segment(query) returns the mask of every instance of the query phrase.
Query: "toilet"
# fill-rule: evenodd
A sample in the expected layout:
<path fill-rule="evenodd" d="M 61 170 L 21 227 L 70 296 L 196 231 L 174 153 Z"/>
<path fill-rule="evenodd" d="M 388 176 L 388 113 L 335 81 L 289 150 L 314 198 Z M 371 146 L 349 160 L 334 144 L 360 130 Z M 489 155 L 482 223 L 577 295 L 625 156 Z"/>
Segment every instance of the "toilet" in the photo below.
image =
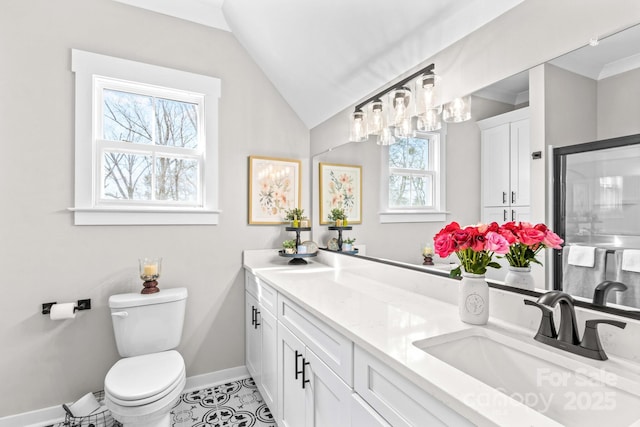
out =
<path fill-rule="evenodd" d="M 106 407 L 111 411 L 113 418 L 127 427 L 170 427 L 170 410 L 179 398 L 184 388 L 186 380 L 185 365 L 182 357 L 175 349 L 180 342 L 188 293 L 186 288 L 174 288 L 147 295 L 135 293 L 113 295 L 109 299 L 109 303 L 117 348 L 122 357 L 107 373 L 104 386 Z"/>

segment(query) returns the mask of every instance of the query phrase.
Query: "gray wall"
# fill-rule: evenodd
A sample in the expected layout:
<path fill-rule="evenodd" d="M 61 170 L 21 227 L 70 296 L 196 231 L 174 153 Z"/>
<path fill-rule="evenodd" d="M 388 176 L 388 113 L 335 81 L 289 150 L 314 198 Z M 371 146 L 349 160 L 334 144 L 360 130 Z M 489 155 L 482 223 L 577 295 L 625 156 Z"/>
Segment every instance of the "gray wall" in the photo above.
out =
<path fill-rule="evenodd" d="M 155 255 L 165 257 L 160 287 L 187 286 L 189 293 L 186 322 L 180 351 L 185 358 L 188 376 L 244 365 L 242 249 L 277 247 L 286 236 L 281 226 L 247 226 L 248 155 L 264 155 L 305 159 L 303 173 L 308 177 L 309 132 L 231 34 L 106 0 L 3 0 L 0 16 L 0 124 L 3 153 L 0 168 L 3 208 L 0 212 L 0 260 L 3 296 L 0 300 L 0 417 L 72 401 L 87 392 L 102 389 L 104 375 L 118 358 L 106 302 L 110 294 L 140 290 L 142 284 L 137 275 L 137 257 Z M 70 50 L 74 47 L 80 49 L 217 77 L 223 81 L 220 114 L 221 219 L 219 226 L 73 226 L 69 207 L 73 206 L 74 158 L 74 79 L 70 69 Z M 54 322 L 39 313 L 41 302 L 74 300 L 91 297 L 94 308 L 71 321 Z M 304 205 L 309 207 L 308 192 L 303 191 Z"/>
<path fill-rule="evenodd" d="M 636 69 L 598 81 L 597 92 L 598 104 L 597 139 L 605 139 L 640 133 L 640 69 Z"/>

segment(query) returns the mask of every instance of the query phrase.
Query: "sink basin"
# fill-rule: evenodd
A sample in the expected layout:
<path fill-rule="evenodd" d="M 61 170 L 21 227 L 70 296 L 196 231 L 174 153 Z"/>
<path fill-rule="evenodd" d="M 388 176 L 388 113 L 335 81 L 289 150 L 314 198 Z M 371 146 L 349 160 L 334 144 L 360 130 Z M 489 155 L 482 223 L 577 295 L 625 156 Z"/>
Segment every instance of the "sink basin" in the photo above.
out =
<path fill-rule="evenodd" d="M 640 385 L 609 370 L 606 362 L 596 362 L 596 367 L 547 350 L 531 338 L 531 343 L 488 329 L 474 328 L 414 342 L 415 346 L 455 368 L 566 426 L 603 426 L 608 425 L 629 426 L 640 420 Z"/>

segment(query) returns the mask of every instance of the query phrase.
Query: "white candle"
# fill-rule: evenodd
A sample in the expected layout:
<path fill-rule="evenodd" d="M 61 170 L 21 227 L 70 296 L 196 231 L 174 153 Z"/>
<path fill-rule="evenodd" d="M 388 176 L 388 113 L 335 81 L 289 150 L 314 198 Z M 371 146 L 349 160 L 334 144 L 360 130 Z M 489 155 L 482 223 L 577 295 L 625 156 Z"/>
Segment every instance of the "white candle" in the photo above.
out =
<path fill-rule="evenodd" d="M 146 276 L 153 276 L 157 274 L 157 266 L 154 264 L 145 264 L 143 268 L 143 275 Z"/>

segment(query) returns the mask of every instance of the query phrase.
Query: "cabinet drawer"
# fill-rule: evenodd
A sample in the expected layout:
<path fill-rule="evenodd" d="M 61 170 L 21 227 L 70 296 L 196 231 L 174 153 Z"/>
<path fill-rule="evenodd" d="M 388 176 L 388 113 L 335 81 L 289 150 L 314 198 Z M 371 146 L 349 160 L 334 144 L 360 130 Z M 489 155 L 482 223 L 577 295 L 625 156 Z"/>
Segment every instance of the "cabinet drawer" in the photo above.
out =
<path fill-rule="evenodd" d="M 454 426 L 473 426 L 472 423 L 416 385 L 412 383 L 390 368 L 357 346 L 354 352 L 354 389 L 365 401 L 387 421 L 395 427 L 426 426 L 437 426 L 441 427 Z"/>
<path fill-rule="evenodd" d="M 350 427 L 392 427 L 387 422 L 360 397 L 355 393 L 351 395 L 351 420 Z"/>
<path fill-rule="evenodd" d="M 287 327 L 346 383 L 351 387 L 353 384 L 353 346 L 352 342 L 282 295 L 278 295 L 278 320 Z"/>
<path fill-rule="evenodd" d="M 262 307 L 270 312 L 275 316 L 277 315 L 276 305 L 277 307 L 277 291 L 267 284 L 262 281 L 255 275 L 245 270 L 245 290 L 256 298 Z"/>

